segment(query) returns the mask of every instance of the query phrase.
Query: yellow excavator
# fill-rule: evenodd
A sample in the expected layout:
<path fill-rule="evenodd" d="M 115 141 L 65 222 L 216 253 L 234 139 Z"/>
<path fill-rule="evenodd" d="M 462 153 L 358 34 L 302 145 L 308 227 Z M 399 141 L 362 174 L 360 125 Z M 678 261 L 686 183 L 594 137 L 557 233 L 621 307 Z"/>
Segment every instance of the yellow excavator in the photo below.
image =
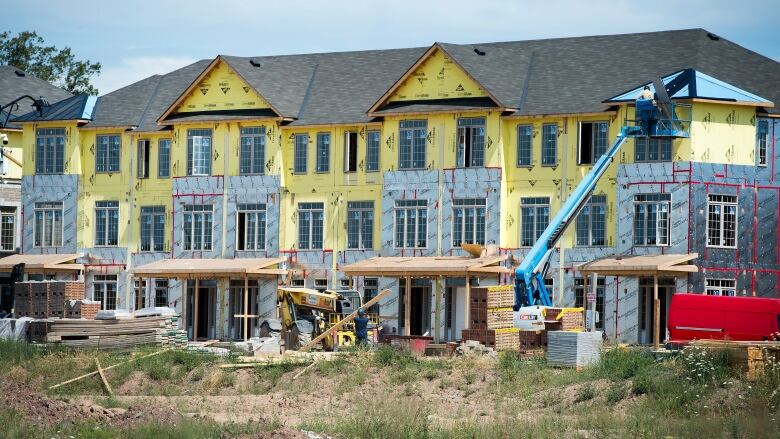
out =
<path fill-rule="evenodd" d="M 265 337 L 274 331 L 282 333 L 286 349 L 298 349 L 307 340 L 311 340 L 324 332 L 361 307 L 363 302 L 360 293 L 355 290 L 326 290 L 322 292 L 313 289 L 296 287 L 279 287 L 277 291 L 278 319 L 268 319 L 262 322 L 260 328 L 260 336 Z M 336 350 L 340 347 L 352 346 L 355 342 L 354 323 L 350 322 L 321 341 L 325 350 Z M 369 314 L 369 340 L 377 340 L 377 316 Z"/>

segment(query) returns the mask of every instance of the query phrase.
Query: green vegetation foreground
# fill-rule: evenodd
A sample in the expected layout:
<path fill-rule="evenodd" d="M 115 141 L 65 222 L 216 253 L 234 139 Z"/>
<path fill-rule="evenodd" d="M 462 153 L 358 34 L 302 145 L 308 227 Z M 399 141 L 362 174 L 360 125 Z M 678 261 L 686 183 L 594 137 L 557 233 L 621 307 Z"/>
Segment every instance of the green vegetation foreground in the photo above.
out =
<path fill-rule="evenodd" d="M 469 356 L 450 359 L 417 358 L 385 346 L 374 352 L 356 351 L 304 370 L 305 365 L 287 363 L 236 370 L 221 369 L 218 365 L 235 359 L 183 351 L 171 351 L 147 358 L 135 359 L 105 373 L 114 395 L 109 397 L 97 375 L 45 392 L 49 386 L 94 370 L 96 357 L 104 367 L 148 354 L 151 350 L 123 354 L 59 350 L 0 341 L 0 420 L 2 437 L 148 438 L 307 437 L 381 438 L 582 437 L 679 437 L 780 438 L 780 365 L 769 364 L 764 378 L 751 383 L 744 380 L 741 373 L 729 367 L 729 353 L 715 354 L 695 348 L 672 358 L 656 359 L 648 350 L 615 348 L 604 353 L 600 365 L 580 371 L 547 367 L 544 359 L 521 360 L 507 353 L 497 358 Z"/>

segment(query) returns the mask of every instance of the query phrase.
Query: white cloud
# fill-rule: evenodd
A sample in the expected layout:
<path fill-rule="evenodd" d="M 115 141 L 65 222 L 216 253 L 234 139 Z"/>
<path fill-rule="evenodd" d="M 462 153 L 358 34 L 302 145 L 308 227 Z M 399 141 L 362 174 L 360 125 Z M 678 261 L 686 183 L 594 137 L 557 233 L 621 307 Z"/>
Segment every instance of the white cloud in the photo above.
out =
<path fill-rule="evenodd" d="M 101 95 L 105 94 L 128 85 L 155 74 L 164 74 L 190 64 L 198 60 L 184 56 L 174 57 L 133 57 L 121 59 L 118 64 L 104 65 L 100 76 L 94 79 L 93 83 L 98 89 Z"/>

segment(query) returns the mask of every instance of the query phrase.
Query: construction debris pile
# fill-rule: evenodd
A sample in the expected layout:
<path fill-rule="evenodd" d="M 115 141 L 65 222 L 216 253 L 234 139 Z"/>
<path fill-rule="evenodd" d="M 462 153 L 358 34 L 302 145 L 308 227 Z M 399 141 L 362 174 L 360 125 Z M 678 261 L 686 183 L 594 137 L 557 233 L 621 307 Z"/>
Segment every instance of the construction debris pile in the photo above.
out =
<path fill-rule="evenodd" d="M 476 287 L 471 289 L 469 329 L 462 330 L 462 337 L 464 341 L 477 341 L 498 351 L 505 350 L 524 352 L 542 351 L 547 345 L 547 332 L 552 331 L 582 331 L 584 327 L 584 317 L 582 308 L 547 308 L 544 317 L 544 330 L 528 331 L 523 331 L 515 327 L 513 320 L 514 290 L 512 285 Z"/>

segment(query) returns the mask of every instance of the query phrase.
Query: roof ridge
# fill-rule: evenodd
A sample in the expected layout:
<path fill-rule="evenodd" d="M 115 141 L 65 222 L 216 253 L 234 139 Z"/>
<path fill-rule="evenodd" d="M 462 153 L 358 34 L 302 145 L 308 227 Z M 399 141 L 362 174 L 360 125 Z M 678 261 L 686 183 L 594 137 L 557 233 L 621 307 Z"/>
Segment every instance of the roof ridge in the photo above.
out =
<path fill-rule="evenodd" d="M 296 118 L 300 119 L 304 113 L 305 109 L 310 97 L 312 88 L 317 71 L 319 67 L 319 62 L 314 65 L 310 79 L 307 85 L 307 87 Z"/>

